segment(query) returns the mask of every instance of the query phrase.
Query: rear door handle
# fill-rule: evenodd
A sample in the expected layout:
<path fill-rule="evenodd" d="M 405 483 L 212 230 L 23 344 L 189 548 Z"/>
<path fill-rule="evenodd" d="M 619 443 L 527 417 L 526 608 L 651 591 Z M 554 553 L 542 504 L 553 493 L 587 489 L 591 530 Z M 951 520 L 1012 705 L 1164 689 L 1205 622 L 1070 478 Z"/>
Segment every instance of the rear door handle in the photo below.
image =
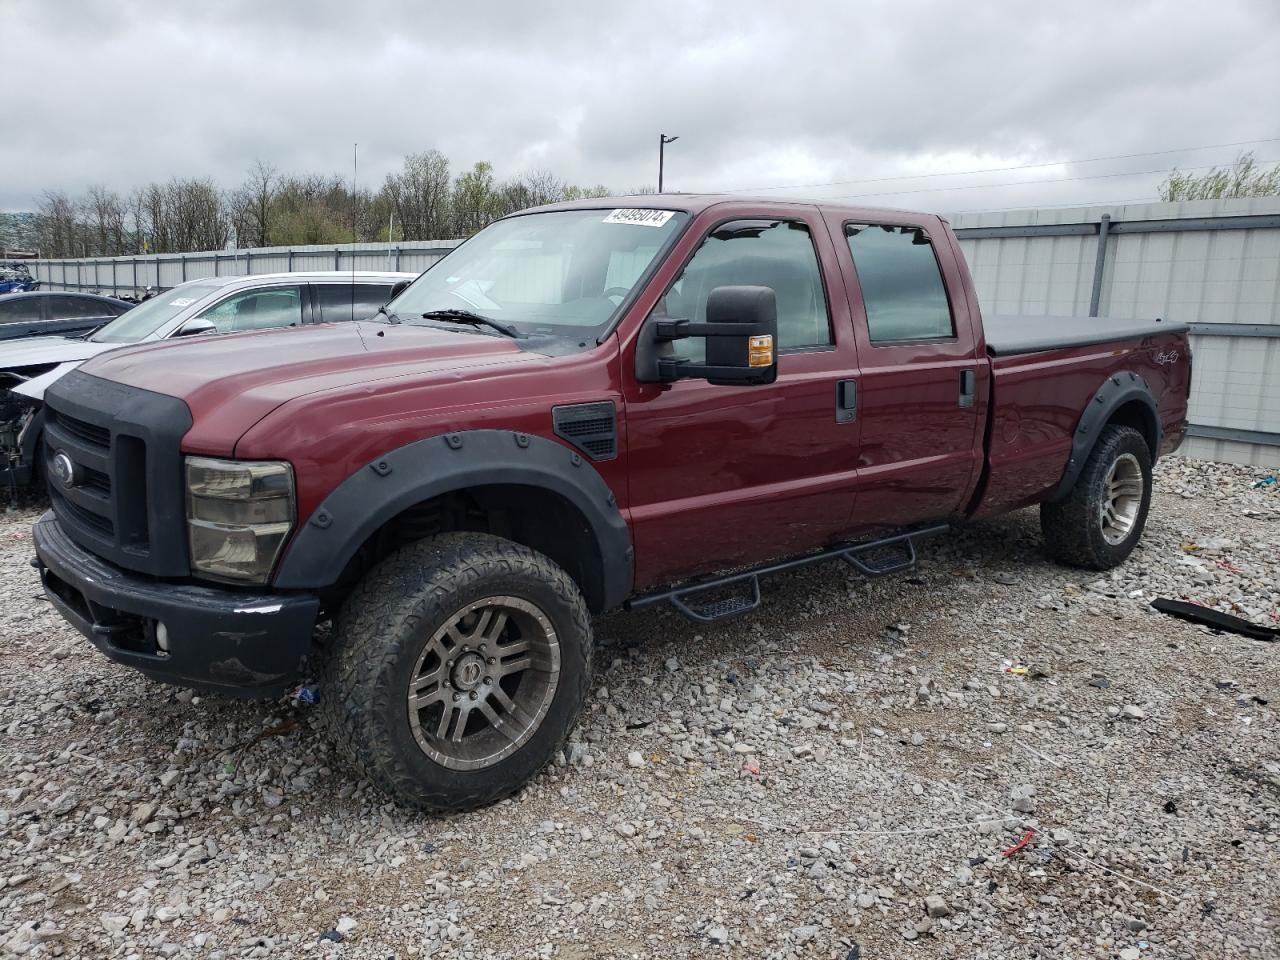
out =
<path fill-rule="evenodd" d="M 960 370 L 959 379 L 959 407 L 966 408 L 973 406 L 976 393 L 976 372 L 972 369 Z"/>
<path fill-rule="evenodd" d="M 852 422 L 856 419 L 857 401 L 857 380 L 847 379 L 836 382 L 836 423 Z"/>

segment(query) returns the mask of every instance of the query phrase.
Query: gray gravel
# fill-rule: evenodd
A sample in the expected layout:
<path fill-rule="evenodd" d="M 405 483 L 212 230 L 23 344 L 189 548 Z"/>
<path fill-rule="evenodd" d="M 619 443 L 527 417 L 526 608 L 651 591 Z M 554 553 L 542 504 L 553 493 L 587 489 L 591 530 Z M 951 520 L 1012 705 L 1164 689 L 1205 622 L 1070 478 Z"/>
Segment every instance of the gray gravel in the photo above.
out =
<path fill-rule="evenodd" d="M 833 564 L 766 583 L 767 609 L 735 624 L 696 629 L 665 610 L 600 618 L 597 690 L 566 756 L 514 799 L 471 815 L 437 818 L 407 815 L 346 774 L 303 706 L 236 702 L 158 686 L 98 656 L 42 602 L 29 561 L 32 509 L 10 514 L 0 524 L 0 639 L 0 954 L 100 957 L 833 957 L 972 957 L 1280 957 L 1280 754 L 1277 647 L 1167 619 L 1146 606 L 1153 596 L 1184 596 L 1266 622 L 1280 621 L 1280 488 L 1250 486 L 1265 470 L 1178 460 L 1161 466 L 1145 544 L 1123 568 L 1103 577 L 1056 567 L 1043 558 L 1034 510 L 985 523 L 926 546 L 917 575 L 867 584 Z"/>

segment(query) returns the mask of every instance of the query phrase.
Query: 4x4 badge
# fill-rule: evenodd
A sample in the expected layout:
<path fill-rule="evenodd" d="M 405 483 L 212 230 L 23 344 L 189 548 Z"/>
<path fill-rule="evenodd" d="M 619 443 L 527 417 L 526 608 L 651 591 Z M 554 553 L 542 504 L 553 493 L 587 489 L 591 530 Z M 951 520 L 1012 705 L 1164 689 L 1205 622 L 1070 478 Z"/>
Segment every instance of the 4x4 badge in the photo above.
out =
<path fill-rule="evenodd" d="M 1167 353 L 1158 352 L 1154 358 L 1155 362 L 1162 365 L 1169 364 L 1176 362 L 1179 356 L 1176 350 L 1172 350 Z"/>

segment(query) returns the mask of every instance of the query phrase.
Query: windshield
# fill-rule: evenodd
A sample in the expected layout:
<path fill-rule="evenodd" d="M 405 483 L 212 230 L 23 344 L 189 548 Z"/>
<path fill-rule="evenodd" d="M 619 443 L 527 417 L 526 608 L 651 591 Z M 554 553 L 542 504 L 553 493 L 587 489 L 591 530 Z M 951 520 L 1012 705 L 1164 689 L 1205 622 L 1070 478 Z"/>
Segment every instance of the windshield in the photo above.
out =
<path fill-rule="evenodd" d="M 94 342 L 131 343 L 145 339 L 188 307 L 223 288 L 219 285 L 208 285 L 194 284 L 190 286 L 182 285 L 163 293 L 133 308 L 99 329 L 89 339 Z"/>
<path fill-rule="evenodd" d="M 547 212 L 513 217 L 491 225 L 436 264 L 386 306 L 389 313 L 408 323 L 451 322 L 447 316 L 422 321 L 423 314 L 438 311 L 465 311 L 507 324 L 521 333 L 581 337 L 600 332 L 666 244 L 687 221 L 687 214 L 666 210 L 594 209 Z"/>

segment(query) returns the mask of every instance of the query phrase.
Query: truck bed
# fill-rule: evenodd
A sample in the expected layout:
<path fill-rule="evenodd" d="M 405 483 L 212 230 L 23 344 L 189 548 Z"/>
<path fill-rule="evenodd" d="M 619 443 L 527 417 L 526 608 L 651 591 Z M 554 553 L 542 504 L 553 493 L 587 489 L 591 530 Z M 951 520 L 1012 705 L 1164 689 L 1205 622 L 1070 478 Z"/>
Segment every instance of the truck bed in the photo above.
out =
<path fill-rule="evenodd" d="M 1117 319 L 1102 317 L 1023 315 L 983 316 L 987 351 L 992 356 L 1006 356 L 1085 346 L 1093 344 L 1139 339 L 1156 335 L 1187 332 L 1187 325 L 1159 320 Z"/>

